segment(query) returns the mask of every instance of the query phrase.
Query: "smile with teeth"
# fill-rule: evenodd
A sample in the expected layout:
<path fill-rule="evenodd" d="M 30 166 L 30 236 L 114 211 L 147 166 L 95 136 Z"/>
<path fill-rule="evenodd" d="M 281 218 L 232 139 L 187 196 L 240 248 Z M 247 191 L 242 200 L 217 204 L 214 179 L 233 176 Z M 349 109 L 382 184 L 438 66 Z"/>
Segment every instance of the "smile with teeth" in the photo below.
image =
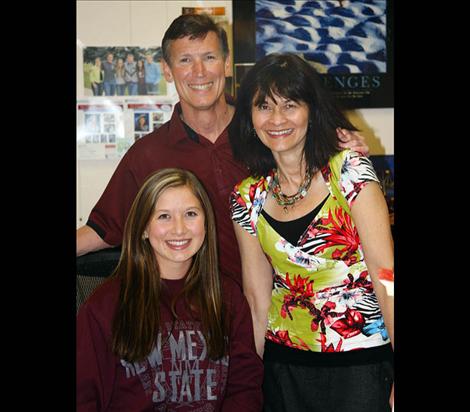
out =
<path fill-rule="evenodd" d="M 197 90 L 206 90 L 210 88 L 213 84 L 213 82 L 207 82 L 209 83 L 199 84 L 191 84 L 187 85 L 192 89 Z"/>
<path fill-rule="evenodd" d="M 293 128 L 289 128 L 289 129 L 278 130 L 274 130 L 268 131 L 266 132 L 271 136 L 280 137 L 291 134 L 292 133 L 294 129 Z"/>
<path fill-rule="evenodd" d="M 182 249 L 186 248 L 189 244 L 191 240 L 189 239 L 185 239 L 183 240 L 167 240 L 166 243 L 171 249 Z"/>

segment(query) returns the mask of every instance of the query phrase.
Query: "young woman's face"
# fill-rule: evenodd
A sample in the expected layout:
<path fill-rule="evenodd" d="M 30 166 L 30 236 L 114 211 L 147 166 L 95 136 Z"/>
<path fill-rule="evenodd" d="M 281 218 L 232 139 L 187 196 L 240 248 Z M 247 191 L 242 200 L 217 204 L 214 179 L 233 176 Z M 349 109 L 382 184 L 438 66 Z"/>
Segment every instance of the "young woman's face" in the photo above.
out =
<path fill-rule="evenodd" d="M 303 102 L 296 102 L 274 94 L 275 101 L 267 96 L 264 102 L 259 106 L 252 105 L 252 120 L 254 128 L 260 140 L 266 146 L 274 153 L 282 153 L 294 150 L 298 151 L 302 151 L 305 143 L 309 117 L 309 110 L 307 104 Z M 254 100 L 256 102 L 256 95 Z"/>
<path fill-rule="evenodd" d="M 147 232 L 151 246 L 155 252 L 162 278 L 177 279 L 185 276 L 191 265 L 192 259 L 204 242 L 205 236 L 205 215 L 201 203 L 188 187 L 183 186 L 167 189 L 161 194 L 156 204 L 154 213 L 147 227 Z"/>

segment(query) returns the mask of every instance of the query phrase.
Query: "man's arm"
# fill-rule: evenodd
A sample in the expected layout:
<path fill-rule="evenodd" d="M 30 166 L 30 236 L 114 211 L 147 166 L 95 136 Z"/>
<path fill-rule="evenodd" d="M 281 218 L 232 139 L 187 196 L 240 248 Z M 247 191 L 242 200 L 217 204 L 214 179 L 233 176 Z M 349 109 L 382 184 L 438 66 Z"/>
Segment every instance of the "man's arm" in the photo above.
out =
<path fill-rule="evenodd" d="M 360 134 L 358 132 L 345 129 L 337 128 L 336 130 L 340 142 L 339 146 L 344 149 L 350 149 L 357 152 L 364 154 L 365 156 L 369 156 L 369 148 L 366 143 L 364 137 Z"/>
<path fill-rule="evenodd" d="M 85 225 L 77 229 L 76 239 L 77 249 L 77 256 L 81 256 L 90 252 L 96 251 L 112 247 L 112 246 L 108 244 L 88 225 Z"/>

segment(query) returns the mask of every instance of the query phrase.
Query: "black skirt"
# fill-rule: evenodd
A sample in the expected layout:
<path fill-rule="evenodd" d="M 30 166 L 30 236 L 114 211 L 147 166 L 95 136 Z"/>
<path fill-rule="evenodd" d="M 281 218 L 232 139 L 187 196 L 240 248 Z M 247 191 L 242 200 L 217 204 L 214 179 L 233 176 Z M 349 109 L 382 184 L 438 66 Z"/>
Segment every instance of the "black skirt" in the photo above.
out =
<path fill-rule="evenodd" d="M 338 361 L 338 356 L 329 358 L 329 353 L 314 354 L 299 350 L 282 347 L 267 341 L 264 360 L 264 381 L 263 385 L 264 403 L 264 412 L 390 412 L 389 398 L 393 381 L 393 363 L 390 344 L 383 348 L 371 350 L 366 349 L 352 352 L 364 352 L 359 356 L 351 359 Z M 299 352 L 299 358 L 306 360 L 305 356 L 312 355 L 313 361 L 299 363 L 291 351 Z M 272 356 L 282 350 L 287 348 L 288 356 Z M 368 352 L 371 356 L 365 356 Z M 329 359 L 333 362 L 324 361 Z M 382 351 L 382 355 L 377 354 Z"/>

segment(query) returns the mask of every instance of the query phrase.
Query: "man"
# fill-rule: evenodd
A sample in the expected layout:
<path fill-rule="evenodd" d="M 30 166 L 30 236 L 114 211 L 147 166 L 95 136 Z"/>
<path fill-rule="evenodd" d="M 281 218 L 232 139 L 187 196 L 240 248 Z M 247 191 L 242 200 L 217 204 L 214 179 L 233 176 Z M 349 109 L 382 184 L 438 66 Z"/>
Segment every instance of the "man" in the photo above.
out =
<path fill-rule="evenodd" d="M 137 71 L 137 65 L 134 60 L 134 56 L 132 53 L 128 53 L 126 58 L 126 62 L 124 64 L 125 71 L 124 72 L 124 78 L 126 82 L 127 91 L 129 96 L 137 95 L 138 84 Z"/>
<path fill-rule="evenodd" d="M 115 69 L 116 65 L 114 61 L 113 62 L 114 56 L 112 53 L 108 52 L 106 56 L 106 61 L 102 63 L 103 70 L 104 74 L 103 84 L 104 90 L 106 96 L 114 96 L 115 94 L 116 83 L 115 74 Z"/>
<path fill-rule="evenodd" d="M 162 43 L 163 58 L 162 63 L 164 78 L 169 82 L 174 82 L 180 101 L 176 106 L 170 121 L 135 142 L 122 159 L 98 202 L 93 209 L 86 225 L 77 230 L 77 255 L 110 247 L 120 245 L 125 221 L 134 198 L 145 178 L 156 170 L 167 167 L 177 167 L 190 170 L 202 181 L 210 197 L 216 216 L 221 270 L 241 284 L 240 256 L 229 212 L 229 196 L 235 184 L 248 175 L 247 170 L 233 159 L 228 139 L 228 126 L 233 118 L 234 110 L 230 97 L 224 95 L 225 78 L 230 66 L 230 62 L 226 32 L 205 15 L 182 15 L 175 19 L 165 33 Z M 363 151 L 369 150 L 356 135 L 346 132 L 344 138 L 354 139 L 347 146 Z"/>
<path fill-rule="evenodd" d="M 151 95 L 155 95 L 159 94 L 158 84 L 160 80 L 160 71 L 158 65 L 153 61 L 153 57 L 151 53 L 147 53 L 145 62 L 144 60 L 145 76 L 145 82 L 147 90 L 147 94 Z"/>

